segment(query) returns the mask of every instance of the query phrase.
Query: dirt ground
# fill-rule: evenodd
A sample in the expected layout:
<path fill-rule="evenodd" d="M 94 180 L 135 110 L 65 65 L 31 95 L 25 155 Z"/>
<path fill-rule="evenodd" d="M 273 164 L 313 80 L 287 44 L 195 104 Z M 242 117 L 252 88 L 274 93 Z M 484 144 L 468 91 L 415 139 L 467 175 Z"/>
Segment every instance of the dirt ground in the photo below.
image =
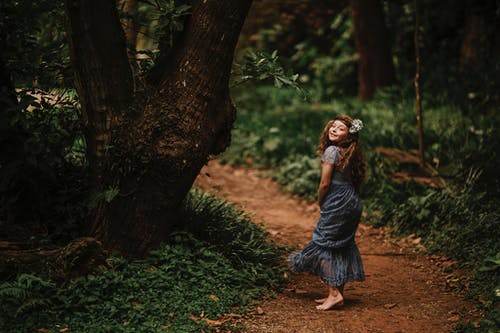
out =
<path fill-rule="evenodd" d="M 396 240 L 390 237 L 386 228 L 378 228 L 361 224 L 356 235 L 356 239 L 363 261 L 367 281 L 347 284 L 345 290 L 346 301 L 344 307 L 324 312 L 315 309 L 314 299 L 326 295 L 326 288 L 317 277 L 304 274 L 291 275 L 288 285 L 283 292 L 272 298 L 264 299 L 251 315 L 241 320 L 248 332 L 385 332 L 389 333 L 404 332 L 450 332 L 460 318 L 470 317 L 469 306 L 460 295 L 456 294 L 450 286 L 450 275 L 443 272 L 442 266 L 448 263 L 446 258 L 426 255 L 418 252 L 419 239 Z M 258 177 L 258 171 L 241 168 L 234 168 L 211 161 L 200 173 L 195 184 L 237 205 L 254 216 L 256 222 L 263 222 L 265 227 L 277 242 L 302 247 L 310 241 L 316 221 L 319 216 L 319 207 L 280 191 L 277 185 L 269 179 Z"/>

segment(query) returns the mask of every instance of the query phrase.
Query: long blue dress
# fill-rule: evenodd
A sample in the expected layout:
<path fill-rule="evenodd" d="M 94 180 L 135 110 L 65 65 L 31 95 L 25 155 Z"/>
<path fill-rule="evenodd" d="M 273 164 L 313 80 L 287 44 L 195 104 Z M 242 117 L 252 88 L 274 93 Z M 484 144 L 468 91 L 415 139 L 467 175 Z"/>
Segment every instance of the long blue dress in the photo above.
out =
<path fill-rule="evenodd" d="M 335 167 L 332 175 L 332 179 L 325 197 L 320 208 L 320 216 L 313 233 L 312 241 L 301 251 L 293 253 L 288 257 L 288 266 L 292 272 L 306 272 L 319 276 L 326 284 L 337 287 L 343 286 L 347 281 L 363 281 L 365 277 L 362 262 L 358 248 L 355 242 L 355 233 L 360 220 L 362 209 L 362 204 L 358 194 L 352 184 L 350 174 L 350 165 L 341 172 Z M 339 148 L 333 145 L 326 148 L 321 159 L 325 163 L 334 164 L 339 155 Z"/>

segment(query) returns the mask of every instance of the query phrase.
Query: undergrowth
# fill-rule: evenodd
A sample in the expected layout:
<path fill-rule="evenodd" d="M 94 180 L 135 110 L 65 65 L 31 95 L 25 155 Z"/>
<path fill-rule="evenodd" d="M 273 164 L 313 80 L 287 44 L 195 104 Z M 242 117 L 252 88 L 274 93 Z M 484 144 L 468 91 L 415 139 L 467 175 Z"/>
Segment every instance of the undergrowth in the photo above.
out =
<path fill-rule="evenodd" d="M 214 325 L 231 325 L 220 319 L 227 313 L 241 313 L 259 297 L 282 285 L 284 280 L 282 261 L 283 249 L 270 242 L 265 231 L 254 223 L 243 212 L 213 196 L 193 189 L 186 200 L 183 214 L 186 225 L 172 234 L 169 242 L 151 253 L 149 257 L 140 261 L 130 261 L 115 255 L 108 259 L 109 267 L 61 285 L 30 275 L 21 275 L 12 281 L 0 284 L 1 307 L 0 312 L 0 332 L 32 332 L 37 330 L 47 332 L 175 332 L 214 331 Z"/>

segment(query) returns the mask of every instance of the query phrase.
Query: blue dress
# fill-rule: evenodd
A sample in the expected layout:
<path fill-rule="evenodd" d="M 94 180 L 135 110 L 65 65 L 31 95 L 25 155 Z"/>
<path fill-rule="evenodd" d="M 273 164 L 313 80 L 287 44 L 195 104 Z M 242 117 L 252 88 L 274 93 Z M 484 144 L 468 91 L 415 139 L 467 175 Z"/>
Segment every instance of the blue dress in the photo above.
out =
<path fill-rule="evenodd" d="M 313 233 L 312 241 L 301 251 L 293 253 L 288 257 L 288 266 L 292 272 L 306 272 L 319 276 L 326 284 L 337 287 L 343 286 L 347 281 L 363 281 L 365 277 L 360 254 L 354 238 L 360 220 L 362 209 L 362 204 L 358 194 L 352 184 L 350 174 L 350 166 L 347 166 L 343 172 L 338 171 L 336 167 L 334 168 L 330 185 L 320 208 L 320 216 Z M 339 148 L 335 146 L 328 146 L 322 156 L 323 163 L 334 164 L 339 155 Z"/>

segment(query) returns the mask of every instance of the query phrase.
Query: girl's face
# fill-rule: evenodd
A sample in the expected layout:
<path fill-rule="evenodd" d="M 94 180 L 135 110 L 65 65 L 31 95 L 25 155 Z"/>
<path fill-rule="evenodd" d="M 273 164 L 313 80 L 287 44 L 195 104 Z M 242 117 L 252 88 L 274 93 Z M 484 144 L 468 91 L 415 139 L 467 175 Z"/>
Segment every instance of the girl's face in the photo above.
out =
<path fill-rule="evenodd" d="M 329 140 L 335 143 L 338 143 L 345 139 L 349 133 L 348 128 L 342 121 L 338 120 L 336 120 L 329 129 L 328 132 L 328 136 Z"/>

